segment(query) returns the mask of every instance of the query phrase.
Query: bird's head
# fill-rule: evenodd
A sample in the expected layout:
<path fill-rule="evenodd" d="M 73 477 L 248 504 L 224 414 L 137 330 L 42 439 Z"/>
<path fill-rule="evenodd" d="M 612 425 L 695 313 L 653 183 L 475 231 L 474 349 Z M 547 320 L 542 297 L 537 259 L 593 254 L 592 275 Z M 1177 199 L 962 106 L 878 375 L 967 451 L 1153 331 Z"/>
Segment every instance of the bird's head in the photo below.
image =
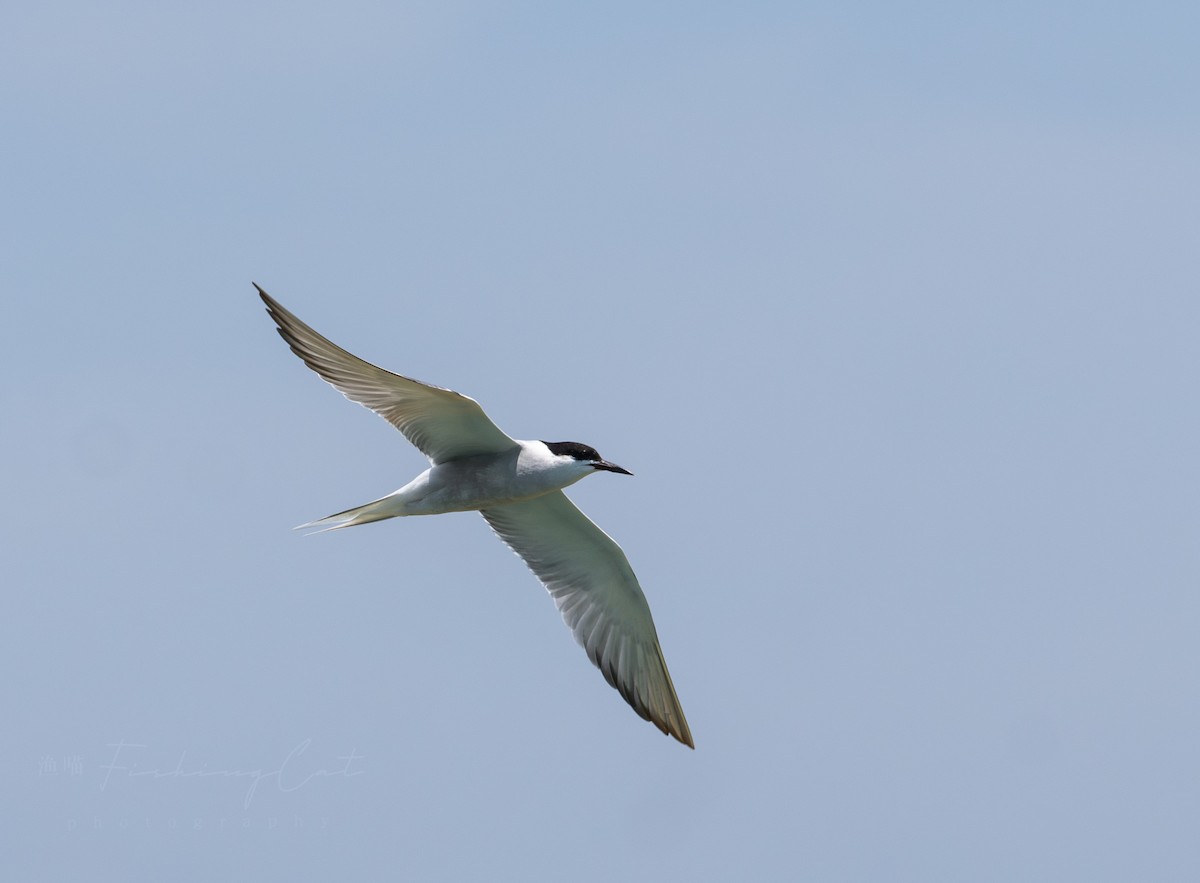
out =
<path fill-rule="evenodd" d="M 604 460 L 595 449 L 587 445 L 575 442 L 542 442 L 556 456 L 569 458 L 577 462 L 582 466 L 593 471 L 608 471 L 621 474 L 632 475 L 629 471 L 613 463 Z"/>

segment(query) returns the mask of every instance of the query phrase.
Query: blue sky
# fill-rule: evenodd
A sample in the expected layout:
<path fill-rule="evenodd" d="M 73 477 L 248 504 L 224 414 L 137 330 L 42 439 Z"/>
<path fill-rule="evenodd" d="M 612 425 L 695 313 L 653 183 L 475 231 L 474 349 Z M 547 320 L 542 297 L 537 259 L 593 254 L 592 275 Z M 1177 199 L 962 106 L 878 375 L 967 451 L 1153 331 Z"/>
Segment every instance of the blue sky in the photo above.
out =
<path fill-rule="evenodd" d="M 0 186 L 7 320 L 1 326 L 7 607 L 0 633 L 5 668 L 1 827 L 21 879 L 422 879 L 1196 880 L 1199 581 L 1196 240 L 1200 225 L 1197 11 L 1187 4 L 852 5 L 223 3 L 199 5 L 28 3 L 0 14 L 0 70 L 7 164 Z M 698 750 L 689 752 L 637 718 L 585 659 L 537 582 L 473 514 L 398 520 L 309 539 L 288 528 L 397 489 L 425 462 L 380 419 L 338 397 L 285 349 L 249 284 L 252 278 L 332 340 L 377 364 L 473 395 L 515 437 L 584 440 L 637 474 L 578 484 L 569 495 L 624 546 L 645 587 Z"/>

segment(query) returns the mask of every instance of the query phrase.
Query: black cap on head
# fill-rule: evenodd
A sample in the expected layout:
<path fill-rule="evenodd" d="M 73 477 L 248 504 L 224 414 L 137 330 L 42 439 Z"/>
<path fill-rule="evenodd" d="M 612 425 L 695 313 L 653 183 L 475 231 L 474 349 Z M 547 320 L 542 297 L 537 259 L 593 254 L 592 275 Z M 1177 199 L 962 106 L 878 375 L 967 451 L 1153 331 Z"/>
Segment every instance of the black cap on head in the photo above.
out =
<path fill-rule="evenodd" d="M 610 471 L 622 474 L 633 475 L 629 471 L 615 464 L 605 461 L 593 447 L 576 442 L 543 442 L 554 455 L 569 456 L 576 460 L 590 463 L 598 470 Z"/>
<path fill-rule="evenodd" d="M 597 451 L 592 447 L 576 442 L 543 442 L 555 455 L 566 455 L 578 460 L 597 461 L 602 459 Z"/>

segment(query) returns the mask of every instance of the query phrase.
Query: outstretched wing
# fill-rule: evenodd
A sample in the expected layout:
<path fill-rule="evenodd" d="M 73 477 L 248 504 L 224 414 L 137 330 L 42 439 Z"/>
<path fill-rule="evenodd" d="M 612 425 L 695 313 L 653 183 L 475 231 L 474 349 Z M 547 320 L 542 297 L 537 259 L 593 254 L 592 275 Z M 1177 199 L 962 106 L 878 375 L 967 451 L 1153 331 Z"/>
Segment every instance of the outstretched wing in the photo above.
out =
<path fill-rule="evenodd" d="M 617 689 L 638 714 L 684 744 L 694 748 L 693 740 L 663 657 L 647 601 L 626 556 L 617 543 L 592 522 L 560 490 L 536 498 L 483 510 L 482 514 L 499 537 L 519 555 L 548 589 L 567 625 L 611 686 Z"/>
<path fill-rule="evenodd" d="M 296 317 L 255 284 L 282 337 L 309 367 L 348 398 L 373 410 L 398 429 L 435 464 L 460 457 L 509 450 L 517 443 L 495 425 L 475 400 L 454 391 L 434 386 L 384 370 L 357 357 L 328 340 Z"/>

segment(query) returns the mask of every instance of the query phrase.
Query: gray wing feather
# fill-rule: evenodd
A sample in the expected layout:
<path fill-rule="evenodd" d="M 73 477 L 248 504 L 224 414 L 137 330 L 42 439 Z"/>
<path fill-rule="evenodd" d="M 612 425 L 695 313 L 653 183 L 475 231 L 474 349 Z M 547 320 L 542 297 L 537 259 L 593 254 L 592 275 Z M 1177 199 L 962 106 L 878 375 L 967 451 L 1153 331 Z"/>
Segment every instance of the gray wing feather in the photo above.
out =
<path fill-rule="evenodd" d="M 287 310 L 255 284 L 281 336 L 308 366 L 349 399 L 367 407 L 384 417 L 435 464 L 459 457 L 506 451 L 516 446 L 516 442 L 494 424 L 475 400 L 456 392 L 392 373 L 360 359 L 322 336 Z"/>
<path fill-rule="evenodd" d="M 550 592 L 562 616 L 593 663 L 639 715 L 689 747 L 695 746 L 666 665 L 647 602 L 626 556 L 617 543 L 585 516 L 562 492 L 556 491 L 533 499 L 482 510 L 482 514 L 497 535 L 519 555 Z"/>

